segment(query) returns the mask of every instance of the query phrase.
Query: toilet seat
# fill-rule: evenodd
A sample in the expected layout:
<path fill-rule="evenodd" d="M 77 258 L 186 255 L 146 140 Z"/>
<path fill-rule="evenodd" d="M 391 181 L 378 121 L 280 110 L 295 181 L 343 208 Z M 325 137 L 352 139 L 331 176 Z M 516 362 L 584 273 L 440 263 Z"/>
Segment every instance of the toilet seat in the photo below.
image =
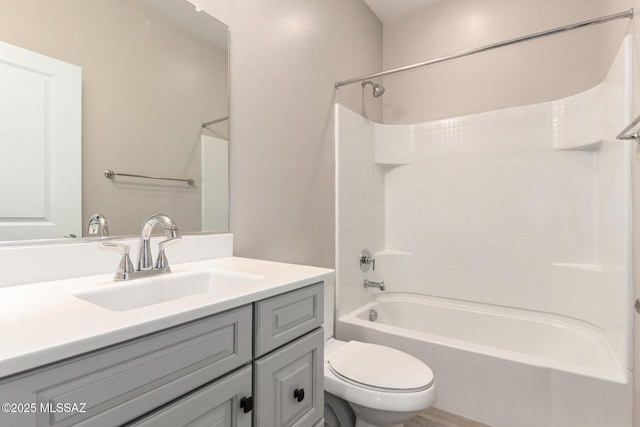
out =
<path fill-rule="evenodd" d="M 334 372 L 330 365 L 329 361 L 334 353 L 347 344 L 347 342 L 337 340 L 329 337 L 325 344 L 324 377 L 325 391 L 343 399 L 350 403 L 367 407 L 375 404 L 376 410 L 389 411 L 420 411 L 430 406 L 435 402 L 436 394 L 436 387 L 435 380 L 431 380 L 431 385 L 423 390 L 402 392 L 394 389 L 382 389 L 358 383 Z M 385 372 L 385 368 L 376 365 L 375 372 Z"/>
<path fill-rule="evenodd" d="M 429 389 L 433 384 L 433 373 L 429 367 L 416 358 L 406 353 L 389 347 L 355 341 L 349 341 L 332 352 L 327 358 L 328 365 L 333 374 L 349 383 L 372 390 L 395 393 L 413 393 Z"/>

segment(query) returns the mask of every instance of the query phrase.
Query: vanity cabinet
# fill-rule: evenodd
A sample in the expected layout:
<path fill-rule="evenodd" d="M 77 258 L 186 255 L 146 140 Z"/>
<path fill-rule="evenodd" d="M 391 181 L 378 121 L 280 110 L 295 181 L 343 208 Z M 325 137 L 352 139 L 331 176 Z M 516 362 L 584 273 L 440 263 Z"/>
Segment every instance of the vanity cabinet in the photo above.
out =
<path fill-rule="evenodd" d="M 279 347 L 323 325 L 323 298 L 324 294 L 323 283 L 317 283 L 306 287 L 259 301 L 255 303 L 254 328 L 255 334 L 254 356 L 258 358 Z"/>
<path fill-rule="evenodd" d="M 236 309 L 175 327 L 21 374 L 0 381 L 0 402 L 14 403 L 16 412 L 0 413 L 0 424 L 14 427 L 31 426 L 44 427 L 49 426 L 64 427 L 74 425 L 120 425 L 178 398 L 244 365 L 248 365 L 252 359 L 252 305 L 246 305 Z"/>
<path fill-rule="evenodd" d="M 323 283 L 318 283 L 217 314 L 12 376 L 0 379 L 0 403 L 12 403 L 16 412 L 0 412 L 0 426 L 24 427 L 109 426 L 119 425 L 172 427 L 189 424 L 234 427 L 313 427 L 321 423 L 323 408 Z"/>
<path fill-rule="evenodd" d="M 255 422 L 254 427 L 285 426 L 313 426 L 322 418 L 324 405 L 323 400 L 323 360 L 324 334 L 321 328 L 268 355 L 257 360 L 254 365 L 255 375 L 255 394 L 260 397 L 256 402 Z"/>
<path fill-rule="evenodd" d="M 173 427 L 187 425 L 242 427 L 251 427 L 252 415 L 250 411 L 245 412 L 241 406 L 242 399 L 249 400 L 252 393 L 252 370 L 250 365 L 211 384 L 198 389 L 174 402 L 154 411 L 150 414 L 135 422 L 126 425 L 129 427 Z"/>
<path fill-rule="evenodd" d="M 254 389 L 257 396 L 253 427 L 312 427 L 322 419 L 324 406 L 323 377 L 324 332 L 321 326 L 323 322 L 323 283 L 319 283 L 255 303 L 254 328 L 255 345 L 254 350 L 256 359 L 254 363 Z"/>

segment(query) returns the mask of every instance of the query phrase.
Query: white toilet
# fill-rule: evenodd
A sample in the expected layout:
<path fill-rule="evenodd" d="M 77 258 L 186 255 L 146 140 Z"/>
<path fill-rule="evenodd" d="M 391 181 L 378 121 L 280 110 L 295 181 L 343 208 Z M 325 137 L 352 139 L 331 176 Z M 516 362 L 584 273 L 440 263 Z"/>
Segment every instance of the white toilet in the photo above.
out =
<path fill-rule="evenodd" d="M 347 342 L 334 339 L 334 282 L 327 280 L 324 286 L 324 328 L 325 336 L 324 359 L 325 421 L 325 426 L 352 427 L 355 412 L 355 427 L 402 427 L 404 423 L 434 403 L 436 395 L 433 373 L 429 367 L 418 359 L 404 352 L 384 346 L 354 341 Z"/>
<path fill-rule="evenodd" d="M 356 427 L 394 427 L 399 426 L 433 404 L 436 396 L 433 374 L 430 368 L 418 359 L 406 353 L 388 347 L 354 341 L 345 342 L 330 338 L 325 342 L 324 355 L 324 385 L 325 391 L 348 402 L 356 416 Z"/>

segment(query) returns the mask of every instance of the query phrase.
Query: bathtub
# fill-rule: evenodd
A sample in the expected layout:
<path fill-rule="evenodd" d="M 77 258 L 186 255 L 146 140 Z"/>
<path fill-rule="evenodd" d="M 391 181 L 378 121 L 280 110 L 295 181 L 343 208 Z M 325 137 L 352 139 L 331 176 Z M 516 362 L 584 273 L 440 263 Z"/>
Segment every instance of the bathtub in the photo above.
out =
<path fill-rule="evenodd" d="M 336 336 L 343 340 L 357 340 L 390 346 L 414 355 L 430 366 L 434 372 L 437 389 L 436 407 L 496 427 L 602 427 L 631 427 L 632 389 L 629 373 L 618 361 L 602 330 L 588 323 L 557 315 L 420 295 L 396 293 L 380 294 L 369 303 L 336 319 Z M 370 321 L 371 310 L 375 310 L 377 320 Z"/>

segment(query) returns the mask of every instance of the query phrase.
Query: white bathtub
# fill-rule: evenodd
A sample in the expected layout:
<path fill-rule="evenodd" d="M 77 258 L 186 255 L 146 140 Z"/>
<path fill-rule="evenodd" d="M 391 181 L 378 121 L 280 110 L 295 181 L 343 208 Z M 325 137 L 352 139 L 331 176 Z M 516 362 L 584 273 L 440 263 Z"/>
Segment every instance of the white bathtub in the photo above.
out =
<path fill-rule="evenodd" d="M 497 427 L 602 427 L 631 427 L 631 392 L 630 373 L 620 365 L 602 330 L 590 324 L 558 315 L 410 294 L 378 294 L 377 299 L 337 319 L 335 336 L 344 340 L 354 339 L 386 345 L 403 350 L 421 359 L 434 370 L 438 394 L 435 407 Z M 369 314 L 372 309 L 377 311 L 377 321 L 369 321 Z"/>

